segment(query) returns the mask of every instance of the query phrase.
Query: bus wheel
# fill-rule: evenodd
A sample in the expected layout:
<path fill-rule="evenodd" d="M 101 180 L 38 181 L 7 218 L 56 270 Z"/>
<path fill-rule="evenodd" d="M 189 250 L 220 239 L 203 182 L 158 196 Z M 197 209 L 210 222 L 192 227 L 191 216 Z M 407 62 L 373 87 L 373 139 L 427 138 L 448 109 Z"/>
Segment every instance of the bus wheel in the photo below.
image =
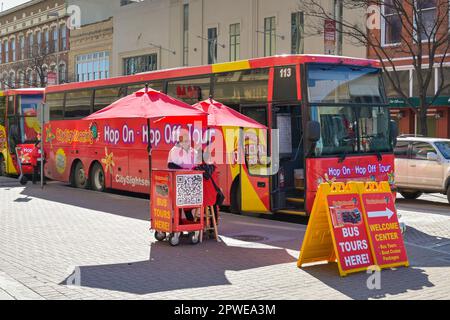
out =
<path fill-rule="evenodd" d="M 6 174 L 6 164 L 3 158 L 4 157 L 0 157 L 0 176 L 5 176 Z"/>
<path fill-rule="evenodd" d="M 91 185 L 92 189 L 99 192 L 103 192 L 105 189 L 105 177 L 104 172 L 102 166 L 98 163 L 96 162 L 93 166 L 91 170 L 91 176 L 90 174 L 91 180 Z"/>
<path fill-rule="evenodd" d="M 231 190 L 231 197 L 230 212 L 234 214 L 241 214 L 241 192 L 240 187 L 239 180 L 236 180 L 233 184 Z"/>
<path fill-rule="evenodd" d="M 88 183 L 85 170 L 82 163 L 80 162 L 78 162 L 75 167 L 74 172 L 73 178 L 74 182 L 74 186 L 77 188 L 79 188 L 83 189 L 87 187 Z"/>

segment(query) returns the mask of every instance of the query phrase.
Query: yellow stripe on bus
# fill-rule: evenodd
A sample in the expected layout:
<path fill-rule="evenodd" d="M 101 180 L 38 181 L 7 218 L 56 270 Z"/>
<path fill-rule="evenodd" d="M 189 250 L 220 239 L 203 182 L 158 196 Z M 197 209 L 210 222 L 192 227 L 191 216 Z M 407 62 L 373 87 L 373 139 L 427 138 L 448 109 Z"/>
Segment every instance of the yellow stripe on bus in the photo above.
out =
<path fill-rule="evenodd" d="M 250 69 L 250 62 L 247 60 L 243 60 L 241 61 L 229 62 L 217 64 L 212 65 L 212 69 L 213 73 L 219 73 L 233 71 Z"/>

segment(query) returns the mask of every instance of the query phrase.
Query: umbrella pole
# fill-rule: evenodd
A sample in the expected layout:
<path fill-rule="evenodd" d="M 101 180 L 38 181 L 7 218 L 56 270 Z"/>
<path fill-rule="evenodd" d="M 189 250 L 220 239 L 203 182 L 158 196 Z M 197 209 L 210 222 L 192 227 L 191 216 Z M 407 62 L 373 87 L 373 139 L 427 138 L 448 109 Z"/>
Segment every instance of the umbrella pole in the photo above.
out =
<path fill-rule="evenodd" d="M 150 135 L 151 130 L 150 129 L 150 118 L 147 118 L 147 123 L 148 127 L 147 132 L 148 130 L 148 150 L 149 168 L 149 173 L 150 191 L 150 209 L 151 207 L 151 201 L 152 183 L 152 157 L 151 152 L 152 154 L 152 149 Z"/>

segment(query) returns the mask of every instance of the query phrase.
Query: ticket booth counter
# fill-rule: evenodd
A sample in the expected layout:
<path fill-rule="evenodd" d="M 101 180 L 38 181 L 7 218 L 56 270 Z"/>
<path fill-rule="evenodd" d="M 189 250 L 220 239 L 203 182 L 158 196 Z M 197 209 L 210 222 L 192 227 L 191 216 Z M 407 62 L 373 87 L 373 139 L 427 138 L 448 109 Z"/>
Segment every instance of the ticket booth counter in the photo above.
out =
<path fill-rule="evenodd" d="M 203 177 L 202 172 L 186 170 L 152 170 L 151 201 L 150 215 L 151 219 L 151 227 L 155 232 L 155 237 L 158 241 L 162 241 L 168 238 L 169 242 L 173 247 L 180 243 L 180 238 L 183 233 L 188 233 L 190 242 L 196 245 L 200 240 L 200 235 L 204 227 L 203 188 Z M 186 212 L 191 213 L 195 220 L 188 220 L 186 217 Z"/>

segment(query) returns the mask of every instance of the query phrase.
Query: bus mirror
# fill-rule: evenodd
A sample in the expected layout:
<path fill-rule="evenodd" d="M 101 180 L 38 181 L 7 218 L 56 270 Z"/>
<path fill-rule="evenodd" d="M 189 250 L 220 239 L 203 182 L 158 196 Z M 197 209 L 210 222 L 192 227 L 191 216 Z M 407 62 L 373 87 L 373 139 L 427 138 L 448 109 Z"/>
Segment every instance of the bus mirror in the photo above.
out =
<path fill-rule="evenodd" d="M 309 121 L 307 124 L 307 135 L 308 141 L 314 143 L 320 140 L 321 136 L 321 127 L 319 122 L 315 121 Z"/>
<path fill-rule="evenodd" d="M 391 142 L 393 146 L 394 147 L 395 147 L 397 143 L 398 131 L 398 127 L 397 123 L 393 120 L 390 120 L 389 124 L 390 138 Z"/>

